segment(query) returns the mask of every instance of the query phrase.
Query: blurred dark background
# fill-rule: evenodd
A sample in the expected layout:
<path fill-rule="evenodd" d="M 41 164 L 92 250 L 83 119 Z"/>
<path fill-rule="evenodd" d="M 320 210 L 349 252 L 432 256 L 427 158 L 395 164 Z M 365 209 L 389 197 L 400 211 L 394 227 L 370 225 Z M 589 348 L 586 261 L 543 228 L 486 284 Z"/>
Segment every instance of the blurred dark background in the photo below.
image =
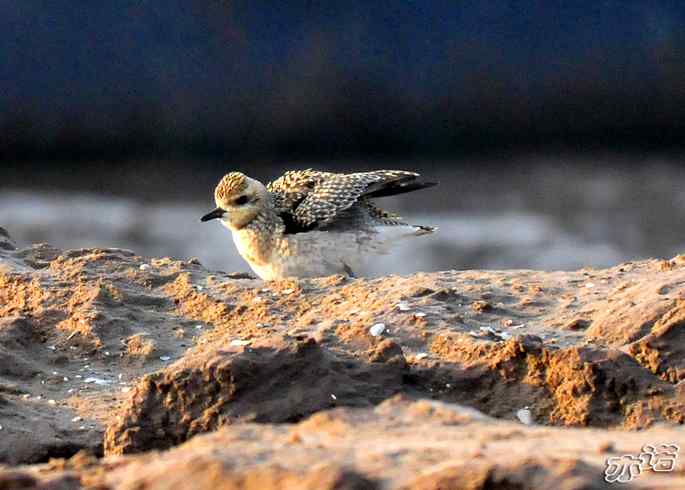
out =
<path fill-rule="evenodd" d="M 685 144 L 685 10 L 684 2 L 607 0 L 600 2 L 516 1 L 237 2 L 188 0 L 107 2 L 0 0 L 0 222 L 22 243 L 45 240 L 59 246 L 127 246 L 151 255 L 198 256 L 211 267 L 244 268 L 234 254 L 228 233 L 196 223 L 195 214 L 210 206 L 213 186 L 222 173 L 235 168 L 267 181 L 286 168 L 315 167 L 349 171 L 383 167 L 416 169 L 443 183 L 439 188 L 392 201 L 390 206 L 423 221 L 439 221 L 442 234 L 411 247 L 400 271 L 457 267 L 530 267 L 563 268 L 608 265 L 627 258 L 678 253 L 685 243 L 680 224 L 685 216 L 682 157 Z"/>

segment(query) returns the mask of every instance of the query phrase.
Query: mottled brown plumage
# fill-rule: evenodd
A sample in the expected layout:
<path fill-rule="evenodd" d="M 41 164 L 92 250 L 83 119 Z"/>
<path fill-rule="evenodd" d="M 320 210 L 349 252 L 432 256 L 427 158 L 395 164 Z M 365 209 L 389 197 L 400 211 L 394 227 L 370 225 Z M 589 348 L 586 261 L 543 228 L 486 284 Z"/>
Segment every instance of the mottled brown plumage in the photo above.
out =
<path fill-rule="evenodd" d="M 231 195 L 238 194 L 246 189 L 248 184 L 246 176 L 239 172 L 232 172 L 225 175 L 220 181 L 215 189 L 215 200 L 222 201 Z"/>
<path fill-rule="evenodd" d="M 257 274 L 264 279 L 322 276 L 336 273 L 351 275 L 369 254 L 386 252 L 391 244 L 403 237 L 416 236 L 432 233 L 435 228 L 405 224 L 399 216 L 376 207 L 370 199 L 409 192 L 435 185 L 420 181 L 414 172 L 391 170 L 343 174 L 310 170 L 290 171 L 266 186 L 238 172 L 232 172 L 223 177 L 215 189 L 216 209 L 203 217 L 203 221 L 220 218 L 223 225 L 230 229 L 239 252 Z M 381 232 L 389 228 L 396 233 Z"/>
<path fill-rule="evenodd" d="M 288 215 L 299 225 L 306 228 L 314 226 L 323 228 L 330 224 L 345 211 L 357 204 L 370 219 L 378 218 L 385 224 L 403 224 L 399 216 L 385 212 L 368 201 L 381 191 L 392 195 L 428 187 L 435 184 L 418 182 L 419 173 L 394 170 L 384 170 L 345 174 L 309 170 L 286 172 L 283 176 L 268 184 L 267 188 L 274 197 L 274 204 L 279 213 Z"/>

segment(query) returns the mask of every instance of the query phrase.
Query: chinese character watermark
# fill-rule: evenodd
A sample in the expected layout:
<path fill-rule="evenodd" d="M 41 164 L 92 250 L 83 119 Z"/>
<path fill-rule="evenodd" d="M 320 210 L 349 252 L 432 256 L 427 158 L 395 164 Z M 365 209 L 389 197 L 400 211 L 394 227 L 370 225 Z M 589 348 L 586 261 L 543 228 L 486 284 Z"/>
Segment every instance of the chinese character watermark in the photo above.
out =
<path fill-rule="evenodd" d="M 644 471 L 650 470 L 656 472 L 666 472 L 673 471 L 678 457 L 679 446 L 675 444 L 666 444 L 654 445 L 648 444 L 643 446 L 640 454 L 636 455 L 624 455 L 607 458 L 604 478 L 607 483 L 627 483 L 633 480 Z"/>

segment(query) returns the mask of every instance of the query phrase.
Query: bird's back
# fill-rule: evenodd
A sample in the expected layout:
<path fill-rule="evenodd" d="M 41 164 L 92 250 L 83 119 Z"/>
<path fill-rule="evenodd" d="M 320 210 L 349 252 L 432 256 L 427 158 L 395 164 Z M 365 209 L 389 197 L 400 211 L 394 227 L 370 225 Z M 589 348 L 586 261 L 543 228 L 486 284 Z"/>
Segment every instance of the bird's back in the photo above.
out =
<path fill-rule="evenodd" d="M 421 181 L 417 173 L 398 170 L 384 170 L 346 174 L 309 170 L 289 171 L 279 178 L 268 184 L 267 188 L 271 193 L 274 204 L 286 227 L 286 233 L 300 233 L 315 230 L 342 230 L 378 226 L 406 225 L 400 217 L 379 208 L 372 203 L 370 199 L 405 193 L 429 187 L 436 184 Z"/>

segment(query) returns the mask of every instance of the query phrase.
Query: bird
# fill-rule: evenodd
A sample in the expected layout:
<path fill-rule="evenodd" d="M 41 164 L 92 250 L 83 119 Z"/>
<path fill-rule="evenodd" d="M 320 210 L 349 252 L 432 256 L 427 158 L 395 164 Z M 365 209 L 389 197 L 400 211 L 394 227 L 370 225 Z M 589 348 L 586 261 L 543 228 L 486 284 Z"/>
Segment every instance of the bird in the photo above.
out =
<path fill-rule="evenodd" d="M 288 171 L 265 186 L 259 181 L 240 172 L 231 172 L 222 177 L 214 191 L 215 209 L 201 217 L 202 222 L 219 219 L 222 225 L 230 230 L 238 252 L 260 278 L 264 280 L 329 276 L 337 274 L 354 278 L 371 255 L 386 253 L 401 239 L 435 233 L 437 227 L 407 224 L 400 216 L 377 207 L 372 199 L 401 194 L 431 187 L 438 183 L 421 181 L 419 173 L 399 170 L 383 170 L 349 173 L 338 173 L 307 169 Z"/>

